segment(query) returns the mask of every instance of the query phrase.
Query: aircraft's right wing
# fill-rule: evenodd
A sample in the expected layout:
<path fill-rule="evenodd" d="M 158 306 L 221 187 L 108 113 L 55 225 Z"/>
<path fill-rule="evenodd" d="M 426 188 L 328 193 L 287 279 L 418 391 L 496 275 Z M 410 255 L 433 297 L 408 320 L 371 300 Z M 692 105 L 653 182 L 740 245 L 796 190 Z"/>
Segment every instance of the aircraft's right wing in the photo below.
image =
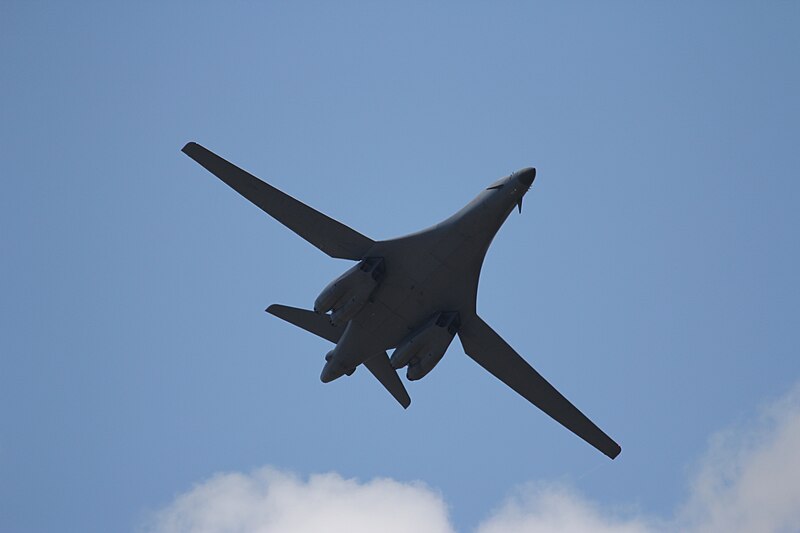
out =
<path fill-rule="evenodd" d="M 264 211 L 323 252 L 334 258 L 361 260 L 375 242 L 341 223 L 319 212 L 266 183 L 196 143 L 190 142 L 183 147 L 183 152 Z"/>
<path fill-rule="evenodd" d="M 551 385 L 518 354 L 489 326 L 477 314 L 462 325 L 458 333 L 465 353 L 492 374 L 565 427 L 609 457 L 613 460 L 621 451 L 621 447 L 600 429 Z"/>

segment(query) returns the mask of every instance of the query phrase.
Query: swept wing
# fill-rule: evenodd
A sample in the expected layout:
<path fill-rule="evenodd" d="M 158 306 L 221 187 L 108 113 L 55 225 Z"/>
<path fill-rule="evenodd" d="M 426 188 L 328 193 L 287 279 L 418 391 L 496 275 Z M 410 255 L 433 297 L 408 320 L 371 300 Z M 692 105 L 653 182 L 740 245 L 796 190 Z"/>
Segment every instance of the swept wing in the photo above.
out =
<path fill-rule="evenodd" d="M 266 183 L 196 143 L 190 142 L 183 147 L 182 151 L 247 199 L 310 243 L 331 257 L 355 260 L 361 260 L 375 242 L 341 223 L 319 212 Z"/>
<path fill-rule="evenodd" d="M 492 374 L 565 427 L 612 459 L 621 452 L 621 447 L 599 428 L 549 383 L 518 354 L 488 325 L 478 315 L 474 315 L 462 325 L 459 335 L 465 353 Z"/>

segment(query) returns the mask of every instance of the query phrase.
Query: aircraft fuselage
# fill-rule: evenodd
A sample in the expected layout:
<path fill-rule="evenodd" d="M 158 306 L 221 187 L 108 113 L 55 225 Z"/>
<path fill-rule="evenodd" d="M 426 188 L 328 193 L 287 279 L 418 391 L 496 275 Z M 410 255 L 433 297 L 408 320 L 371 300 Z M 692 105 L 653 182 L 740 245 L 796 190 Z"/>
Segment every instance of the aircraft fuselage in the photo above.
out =
<path fill-rule="evenodd" d="M 336 345 L 327 356 L 320 380 L 327 382 L 354 371 L 362 363 L 404 409 L 412 402 L 396 370 L 406 367 L 409 382 L 423 378 L 438 364 L 457 335 L 466 355 L 539 409 L 613 460 L 622 448 L 558 391 L 478 315 L 476 308 L 477 287 L 484 257 L 495 235 L 517 204 L 521 211 L 522 200 L 537 174 L 534 168 L 523 169 L 494 183 L 453 216 L 424 231 L 385 241 L 376 241 L 314 209 L 261 180 L 196 143 L 189 142 L 182 151 L 272 217 L 330 257 L 355 261 L 355 265 L 324 288 L 311 310 L 272 303 L 265 311 Z M 394 348 L 391 358 L 385 351 Z"/>
<path fill-rule="evenodd" d="M 438 312 L 456 312 L 467 316 L 475 313 L 478 280 L 486 253 L 495 235 L 516 205 L 520 203 L 535 177 L 535 169 L 526 168 L 496 182 L 476 196 L 470 203 L 449 218 L 428 229 L 396 239 L 376 242 L 367 252 L 366 257 L 384 259 L 385 269 L 381 282 L 361 309 L 347 324 L 341 338 L 327 359 L 321 375 L 322 382 L 328 382 L 352 371 L 370 357 L 395 347 Z"/>

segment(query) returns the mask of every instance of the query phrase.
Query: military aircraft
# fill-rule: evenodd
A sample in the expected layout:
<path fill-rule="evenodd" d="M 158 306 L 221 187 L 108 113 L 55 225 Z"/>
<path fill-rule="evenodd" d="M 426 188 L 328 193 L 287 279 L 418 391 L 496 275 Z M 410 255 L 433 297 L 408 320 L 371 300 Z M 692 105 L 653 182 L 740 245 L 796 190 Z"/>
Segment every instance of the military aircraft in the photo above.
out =
<path fill-rule="evenodd" d="M 405 409 L 410 405 L 410 399 L 396 369 L 406 367 L 408 380 L 418 380 L 428 374 L 442 358 L 457 334 L 465 353 L 485 369 L 561 424 L 612 459 L 621 452 L 621 447 L 563 396 L 506 343 L 476 312 L 478 282 L 485 255 L 496 233 L 516 206 L 521 213 L 523 198 L 537 175 L 535 168 L 525 168 L 492 183 L 468 204 L 449 218 L 425 230 L 395 239 L 375 241 L 319 212 L 266 183 L 196 143 L 190 142 L 181 150 L 251 202 L 329 256 L 356 261 L 355 265 L 324 288 L 310 310 L 275 304 L 268 307 L 266 311 L 336 345 L 325 357 L 321 380 L 326 383 L 353 372 L 362 363 Z M 386 353 L 393 348 L 391 359 Z"/>

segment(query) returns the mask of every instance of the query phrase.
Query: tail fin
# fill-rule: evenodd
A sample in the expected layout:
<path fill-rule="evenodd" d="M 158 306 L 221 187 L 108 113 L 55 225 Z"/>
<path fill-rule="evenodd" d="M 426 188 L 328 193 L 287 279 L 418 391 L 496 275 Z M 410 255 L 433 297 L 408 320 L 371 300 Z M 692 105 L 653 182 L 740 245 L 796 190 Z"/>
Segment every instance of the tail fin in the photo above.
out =
<path fill-rule="evenodd" d="M 272 304 L 265 311 L 313 334 L 335 343 L 339 341 L 344 329 L 331 325 L 326 316 L 312 311 L 278 304 Z M 408 408 L 411 402 L 410 398 L 396 370 L 392 368 L 387 354 L 383 352 L 375 355 L 364 362 L 365 366 L 381 383 L 388 391 L 404 408 Z"/>

